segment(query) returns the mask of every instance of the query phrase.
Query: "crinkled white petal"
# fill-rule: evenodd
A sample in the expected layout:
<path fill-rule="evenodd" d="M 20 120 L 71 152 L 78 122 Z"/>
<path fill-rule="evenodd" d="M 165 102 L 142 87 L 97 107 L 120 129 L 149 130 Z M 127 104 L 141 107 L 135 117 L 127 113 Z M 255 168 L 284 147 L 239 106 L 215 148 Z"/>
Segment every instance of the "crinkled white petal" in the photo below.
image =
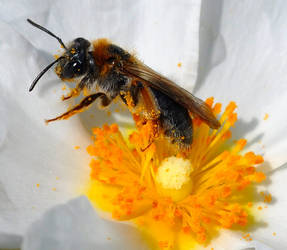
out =
<path fill-rule="evenodd" d="M 89 141 L 87 132 L 77 119 L 71 119 L 68 124 L 64 122 L 46 126 L 43 118 L 54 116 L 56 112 L 66 108 L 64 104 L 60 103 L 59 98 L 53 91 L 53 87 L 48 89 L 46 93 L 39 92 L 36 105 L 32 94 L 28 94 L 27 88 L 31 79 L 31 69 L 37 65 L 37 57 L 34 48 L 7 25 L 1 22 L 0 25 L 2 33 L 0 50 L 6 63 L 2 61 L 0 69 L 0 107 L 1 124 L 0 159 L 0 167 L 1 171 L 0 182 L 1 203 L 0 210 L 0 233 L 8 233 L 20 235 L 25 231 L 28 225 L 44 211 L 52 206 L 69 199 L 77 194 L 77 190 L 88 178 L 89 169 L 88 165 L 89 159 L 85 152 L 85 148 Z M 81 146 L 80 151 L 73 148 L 77 145 Z"/>
<path fill-rule="evenodd" d="M 50 54 L 54 54 L 59 48 L 59 45 L 55 39 L 27 24 L 25 20 L 28 17 L 50 29 L 56 34 L 61 37 L 64 42 L 68 42 L 78 37 L 84 37 L 90 40 L 94 40 L 98 38 L 105 37 L 126 49 L 134 53 L 148 65 L 182 84 L 189 85 L 195 83 L 197 72 L 198 50 L 198 30 L 201 0 L 182 0 L 175 2 L 171 0 L 162 0 L 158 1 L 148 0 L 132 1 L 134 0 L 124 0 L 116 2 L 112 0 L 99 1 L 84 1 L 80 3 L 75 0 L 68 0 L 56 1 L 50 0 L 50 5 L 44 1 L 41 11 L 37 8 L 32 14 L 28 7 L 39 6 L 39 1 L 31 0 L 28 5 L 16 3 L 15 6 L 8 0 L 4 0 L 3 6 L 8 4 L 10 10 L 13 8 L 16 20 L 11 19 L 11 13 L 7 11 L 7 7 L 0 10 L 0 14 L 3 19 L 8 22 L 20 33 L 38 48 Z M 181 63 L 182 67 L 177 67 L 178 63 Z"/>
<path fill-rule="evenodd" d="M 30 226 L 24 239 L 21 250 L 80 250 L 92 250 L 96 249 L 105 250 L 132 250 L 137 249 L 141 250 L 148 249 L 134 228 L 130 225 L 104 220 L 97 215 L 94 209 L 86 197 L 84 196 L 72 200 L 65 204 L 56 206 L 49 210 L 39 219 Z"/>
<path fill-rule="evenodd" d="M 227 230 L 221 230 L 220 233 L 219 237 L 214 239 L 208 246 L 208 248 L 206 247 L 200 246 L 195 249 L 197 250 L 201 250 L 212 249 L 212 248 L 216 250 L 251 250 L 276 250 L 280 248 L 277 248 L 273 245 L 268 243 L 264 243 L 253 238 L 251 242 L 250 242 L 243 239 L 242 236 L 246 233 L 237 233 L 233 231 Z"/>
<path fill-rule="evenodd" d="M 272 194 L 272 202 L 269 204 L 257 204 L 262 206 L 264 208 L 257 212 L 258 218 L 262 222 L 263 226 L 258 228 L 256 231 L 252 232 L 253 238 L 276 249 L 286 249 L 287 243 L 287 239 L 285 233 L 287 229 L 287 218 L 286 211 L 287 203 L 286 190 L 287 168 L 287 164 L 269 173 L 268 176 L 267 184 L 260 187 L 260 190 Z M 267 205 L 267 208 L 264 207 Z"/>
<path fill-rule="evenodd" d="M 198 22 L 200 1 L 118 1 L 95 1 L 91 2 L 67 1 L 14 1 L 2 0 L 0 11 L 1 46 L 0 79 L 0 118 L 0 167 L 0 247 L 18 247 L 21 241 L 21 236 L 32 222 L 41 217 L 29 230 L 23 246 L 36 246 L 42 244 L 48 247 L 55 238 L 61 247 L 66 246 L 62 239 L 89 247 L 89 244 L 101 244 L 110 249 L 114 246 L 124 247 L 120 237 L 114 242 L 101 242 L 102 238 L 94 238 L 77 230 L 88 220 L 87 227 L 93 231 L 98 232 L 94 223 L 90 223 L 91 213 L 80 215 L 74 220 L 69 219 L 70 212 L 84 209 L 91 212 L 83 199 L 54 209 L 41 218 L 44 211 L 75 196 L 77 191 L 88 177 L 88 158 L 84 149 L 89 141 L 89 133 L 85 128 L 87 124 L 76 116 L 67 121 L 44 126 L 43 119 L 53 117 L 65 110 L 67 106 L 59 101 L 61 94 L 61 85 L 53 72 L 46 73 L 32 95 L 27 92 L 29 85 L 38 72 L 53 59 L 51 55 L 57 53 L 59 46 L 56 40 L 26 23 L 25 19 L 29 17 L 50 29 L 66 41 L 81 36 L 91 39 L 106 37 L 125 48 L 136 51 L 138 56 L 147 64 L 189 89 L 202 98 L 213 96 L 219 101 L 225 104 L 231 100 L 238 102 L 240 122 L 233 134 L 239 137 L 245 136 L 251 141 L 249 145 L 258 151 L 265 152 L 265 157 L 273 169 L 286 162 L 287 143 L 284 134 L 287 121 L 284 111 L 286 104 L 286 41 L 285 34 L 286 4 L 285 0 L 253 2 L 246 1 L 203 1 L 201 21 L 201 43 L 199 63 L 199 77 L 195 86 L 198 44 Z M 266 249 L 270 248 L 283 249 L 287 244 L 283 234 L 286 223 L 284 189 L 285 171 L 281 170 L 271 175 L 271 183 L 268 187 L 276 201 L 263 210 L 262 220 L 267 222 L 269 226 L 260 228 L 254 232 L 254 241 L 250 243 L 240 240 L 240 234 L 228 231 L 223 233 L 213 242 L 216 249 L 241 249 L 245 248 Z M 55 232 L 53 240 L 45 238 L 44 232 L 49 229 Z M 95 111 L 97 118 L 101 121 L 104 113 Z M 57 224 L 59 216 L 67 219 L 65 223 Z M 106 224 L 108 233 L 111 227 L 101 220 L 101 228 Z M 74 225 L 75 230 L 67 231 L 67 225 Z M 265 113 L 269 113 L 269 119 L 263 120 Z M 80 150 L 73 149 L 75 145 L 81 146 Z M 182 67 L 177 67 L 177 63 L 182 63 Z M 276 237 L 271 234 L 276 231 Z"/>
<path fill-rule="evenodd" d="M 234 100 L 238 105 L 238 114 L 239 120 L 233 133 L 235 137 L 245 137 L 249 140 L 248 149 L 254 149 L 257 153 L 262 153 L 270 168 L 279 167 L 287 161 L 287 149 L 286 136 L 287 118 L 285 111 L 287 104 L 287 76 L 286 72 L 287 64 L 287 38 L 285 34 L 287 19 L 287 2 L 283 0 L 268 1 L 250 1 L 246 0 L 240 1 L 217 1 L 210 0 L 202 2 L 200 36 L 199 71 L 198 81 L 193 87 L 193 92 L 202 97 L 214 96 L 217 101 L 227 104 L 230 100 Z M 269 115 L 268 119 L 264 120 L 265 114 Z"/>
<path fill-rule="evenodd" d="M 90 39 L 106 37 L 127 49 L 137 51 L 140 59 L 161 72 L 177 79 L 195 81 L 197 69 L 198 27 L 200 4 L 199 0 L 187 1 L 161 1 L 155 4 L 151 1 L 42 1 L 14 1 L 2 0 L 0 11 L 0 51 L 1 55 L 0 68 L 0 190 L 0 247 L 18 247 L 22 237 L 31 223 L 42 216 L 45 211 L 76 196 L 89 178 L 89 158 L 84 149 L 90 142 L 90 131 L 88 131 L 86 117 L 76 116 L 66 121 L 56 122 L 47 126 L 43 123 L 45 118 L 52 118 L 65 111 L 70 103 L 63 103 L 60 99 L 63 93 L 61 82 L 52 70 L 45 74 L 32 93 L 28 93 L 29 86 L 38 73 L 53 60 L 52 54 L 58 53 L 59 45 L 56 40 L 27 23 L 25 18 L 30 18 L 46 27 L 59 36 L 66 42 L 80 36 Z M 106 113 L 93 107 L 95 118 L 98 122 L 93 125 L 101 125 L 106 118 Z M 75 150 L 73 146 L 80 146 L 80 150 Z M 176 66 L 181 61 L 182 67 Z M 82 215 L 78 215 L 79 222 Z"/>

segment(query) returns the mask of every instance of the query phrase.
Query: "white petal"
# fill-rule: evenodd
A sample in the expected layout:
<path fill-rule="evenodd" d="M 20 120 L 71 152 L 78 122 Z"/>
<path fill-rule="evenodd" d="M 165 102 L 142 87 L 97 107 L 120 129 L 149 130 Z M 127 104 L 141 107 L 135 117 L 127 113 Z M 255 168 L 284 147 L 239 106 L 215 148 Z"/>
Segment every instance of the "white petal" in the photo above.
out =
<path fill-rule="evenodd" d="M 200 48 L 199 63 L 199 76 L 198 81 L 194 87 L 194 93 L 202 98 L 214 96 L 217 101 L 227 104 L 231 99 L 238 103 L 239 124 L 233 132 L 236 137 L 246 136 L 250 141 L 249 145 L 258 152 L 262 151 L 267 162 L 274 168 L 279 166 L 287 161 L 287 145 L 286 136 L 287 118 L 285 111 L 287 104 L 287 77 L 286 73 L 287 63 L 287 39 L 285 35 L 287 17 L 286 13 L 287 7 L 287 2 L 283 0 L 270 1 L 203 1 L 202 12 L 200 45 L 205 46 Z M 269 119 L 263 120 L 265 113 L 269 114 Z M 201 42 L 207 39 L 210 42 Z"/>
<path fill-rule="evenodd" d="M 1 63 L 0 72 L 1 76 L 0 83 L 0 106 L 1 126 L 4 132 L 1 136 L 1 147 L 0 164 L 1 174 L 0 179 L 2 187 L 1 191 L 6 199 L 1 199 L 1 210 L 0 214 L 1 232 L 10 232 L 16 234 L 22 234 L 28 224 L 32 221 L 46 209 L 58 203 L 66 200 L 76 195 L 77 190 L 88 177 L 89 169 L 88 164 L 89 160 L 84 148 L 89 142 L 88 134 L 77 119 L 73 119 L 68 123 L 58 123 L 46 127 L 44 121 L 45 116 L 50 117 L 60 110 L 65 108 L 64 104 L 60 103 L 57 96 L 49 89 L 48 93 L 40 95 L 35 105 L 35 97 L 28 93 L 27 88 L 31 80 L 30 71 L 36 64 L 35 52 L 30 45 L 5 24 L 0 23 L 2 33 L 1 44 L 5 44 L 0 49 L 3 56 L 5 63 Z M 75 145 L 81 146 L 81 150 L 74 150 Z"/>
<path fill-rule="evenodd" d="M 254 239 L 250 242 L 243 239 L 242 237 L 245 233 L 237 233 L 233 231 L 227 230 L 221 230 L 220 229 L 219 236 L 213 240 L 212 241 L 208 247 L 208 248 L 201 246 L 198 247 L 197 250 L 215 249 L 216 250 L 231 250 L 229 249 L 236 250 L 275 250 L 274 245 L 267 244 Z"/>
<path fill-rule="evenodd" d="M 256 240 L 273 247 L 276 249 L 286 249 L 287 243 L 286 233 L 287 227 L 287 216 L 286 211 L 287 203 L 286 190 L 287 168 L 287 164 L 273 171 L 268 174 L 268 180 L 266 185 L 261 187 L 262 190 L 266 192 L 267 190 L 272 196 L 272 202 L 267 205 L 267 209 L 263 207 L 267 204 L 262 204 L 263 210 L 258 212 L 258 216 L 263 225 L 264 226 L 260 227 L 252 234 Z M 273 235 L 274 232 L 277 235 Z"/>
<path fill-rule="evenodd" d="M 107 37 L 117 44 L 133 52 L 148 65 L 175 80 L 180 84 L 187 86 L 195 83 L 197 72 L 198 50 L 198 35 L 199 19 L 201 0 L 182 0 L 175 2 L 171 0 L 162 0 L 158 1 L 146 0 L 135 1 L 131 0 L 125 0 L 117 2 L 110 0 L 103 1 L 81 2 L 80 8 L 78 8 L 79 2 L 75 0 L 64 0 L 62 1 L 54 1 L 48 9 L 45 3 L 42 10 L 31 14 L 30 18 L 50 29 L 56 34 L 63 38 L 64 41 L 70 41 L 80 36 L 92 40 L 103 37 Z M 49 53 L 54 53 L 59 47 L 55 40 L 30 26 L 23 20 L 18 19 L 12 22 L 10 16 L 5 13 L 3 9 L 3 15 L 4 19 L 14 25 L 19 32 L 38 48 Z M 183 64 L 180 68 L 176 65 L 179 63 Z M 20 9 L 17 3 L 15 9 Z"/>
<path fill-rule="evenodd" d="M 30 226 L 27 233 L 24 238 L 22 246 L 22 250 L 76 250 L 80 249 L 83 250 L 102 249 L 119 250 L 148 249 L 145 245 L 134 228 L 126 224 L 103 220 L 97 216 L 93 208 L 86 197 L 82 196 L 63 205 L 59 205 L 49 210 L 38 220 Z"/>
<path fill-rule="evenodd" d="M 59 46 L 56 40 L 31 26 L 24 20 L 28 17 L 47 27 L 67 41 L 79 36 L 94 39 L 102 36 L 110 38 L 123 47 L 137 50 L 139 57 L 152 66 L 164 73 L 170 72 L 177 79 L 184 72 L 191 75 L 191 81 L 196 78 L 197 56 L 197 30 L 200 4 L 199 0 L 162 3 L 154 6 L 151 1 L 103 1 L 81 2 L 79 8 L 79 1 L 42 1 L 39 5 L 39 1 L 8 1 L 2 0 L 0 11 L 1 20 L 0 25 L 1 32 L 0 43 L 1 60 L 0 65 L 0 169 L 1 173 L 0 180 L 0 247 L 17 246 L 21 240 L 20 236 L 26 231 L 28 226 L 45 211 L 55 205 L 64 202 L 78 194 L 79 190 L 86 183 L 89 176 L 89 158 L 85 151 L 85 147 L 90 143 L 90 131 L 86 130 L 87 121 L 80 116 L 74 117 L 67 121 L 60 122 L 45 126 L 43 122 L 44 118 L 51 118 L 66 110 L 68 104 L 61 103 L 60 98 L 62 94 L 60 82 L 52 71 L 47 73 L 33 92 L 28 94 L 28 87 L 40 70 L 53 60 L 52 55 L 56 53 Z M 104 121 L 105 111 L 97 111 L 93 108 L 95 116 L 101 122 L 93 124 L 94 126 Z M 176 67 L 179 60 L 184 65 L 180 68 Z M 73 148 L 77 145 L 81 146 L 80 151 Z M 189 66 L 195 70 L 189 72 Z M 190 23 L 183 23 L 186 19 Z M 185 38 L 184 43 L 181 38 Z"/>

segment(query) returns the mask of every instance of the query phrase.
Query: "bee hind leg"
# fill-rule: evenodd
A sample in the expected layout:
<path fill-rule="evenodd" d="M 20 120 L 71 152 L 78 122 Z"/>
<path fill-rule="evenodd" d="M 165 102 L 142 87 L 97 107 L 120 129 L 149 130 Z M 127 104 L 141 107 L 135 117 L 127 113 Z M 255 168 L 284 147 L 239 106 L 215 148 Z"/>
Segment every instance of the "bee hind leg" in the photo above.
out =
<path fill-rule="evenodd" d="M 138 103 L 139 99 L 139 95 L 140 91 L 143 87 L 142 83 L 138 81 L 135 81 L 135 83 L 131 85 L 131 87 L 124 92 L 128 92 L 131 98 L 132 102 L 132 106 L 136 106 Z M 126 94 L 120 93 L 120 96 L 123 102 L 127 105 L 128 105 Z"/>
<path fill-rule="evenodd" d="M 79 104 L 75 106 L 71 109 L 59 116 L 55 118 L 44 121 L 47 123 L 58 120 L 64 120 L 69 118 L 74 115 L 83 111 L 89 107 L 97 98 L 102 97 L 100 98 L 104 98 L 107 96 L 103 93 L 98 93 L 87 96 L 83 99 L 82 100 Z"/>
<path fill-rule="evenodd" d="M 134 106 L 136 106 L 138 103 L 139 99 L 139 95 L 140 91 L 143 87 L 142 83 L 138 81 L 136 81 L 136 84 L 133 84 L 130 89 L 130 93 L 133 101 Z"/>

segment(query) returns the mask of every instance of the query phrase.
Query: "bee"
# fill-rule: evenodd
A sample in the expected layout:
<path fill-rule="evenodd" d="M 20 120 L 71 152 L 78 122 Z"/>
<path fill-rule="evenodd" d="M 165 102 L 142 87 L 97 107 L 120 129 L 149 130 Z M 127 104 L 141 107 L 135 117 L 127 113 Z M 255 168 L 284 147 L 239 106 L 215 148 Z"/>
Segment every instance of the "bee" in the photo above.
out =
<path fill-rule="evenodd" d="M 188 147 L 192 144 L 193 134 L 193 117 L 198 117 L 212 129 L 218 129 L 221 125 L 214 115 L 210 107 L 204 102 L 162 75 L 158 73 L 143 63 L 133 55 L 120 47 L 110 42 L 106 39 L 100 39 L 90 42 L 82 37 L 74 39 L 67 47 L 59 37 L 55 35 L 50 31 L 27 18 L 29 23 L 53 37 L 57 39 L 64 51 L 64 53 L 40 72 L 31 85 L 28 91 L 32 91 L 39 80 L 52 66 L 56 64 L 55 71 L 59 78 L 63 80 L 77 80 L 77 85 L 68 95 L 63 97 L 63 101 L 73 97 L 76 97 L 87 89 L 89 94 L 82 99 L 80 103 L 61 115 L 46 121 L 50 122 L 58 120 L 67 119 L 73 115 L 83 111 L 90 107 L 93 102 L 100 98 L 102 106 L 107 107 L 118 95 L 122 100 L 130 109 L 133 113 L 142 117 L 144 121 L 151 120 L 157 124 L 163 135 L 178 145 Z"/>

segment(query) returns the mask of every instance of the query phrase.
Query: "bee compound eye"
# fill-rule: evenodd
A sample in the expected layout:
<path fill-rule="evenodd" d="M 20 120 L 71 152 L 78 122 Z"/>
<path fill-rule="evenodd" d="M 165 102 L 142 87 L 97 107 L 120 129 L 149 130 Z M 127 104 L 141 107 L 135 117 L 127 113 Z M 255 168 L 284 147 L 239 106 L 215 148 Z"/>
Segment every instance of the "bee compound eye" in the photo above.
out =
<path fill-rule="evenodd" d="M 66 64 L 63 66 L 62 75 L 63 78 L 71 78 L 79 76 L 85 73 L 87 68 L 85 63 L 82 62 L 78 60 L 74 60 L 76 61 L 71 61 Z"/>

